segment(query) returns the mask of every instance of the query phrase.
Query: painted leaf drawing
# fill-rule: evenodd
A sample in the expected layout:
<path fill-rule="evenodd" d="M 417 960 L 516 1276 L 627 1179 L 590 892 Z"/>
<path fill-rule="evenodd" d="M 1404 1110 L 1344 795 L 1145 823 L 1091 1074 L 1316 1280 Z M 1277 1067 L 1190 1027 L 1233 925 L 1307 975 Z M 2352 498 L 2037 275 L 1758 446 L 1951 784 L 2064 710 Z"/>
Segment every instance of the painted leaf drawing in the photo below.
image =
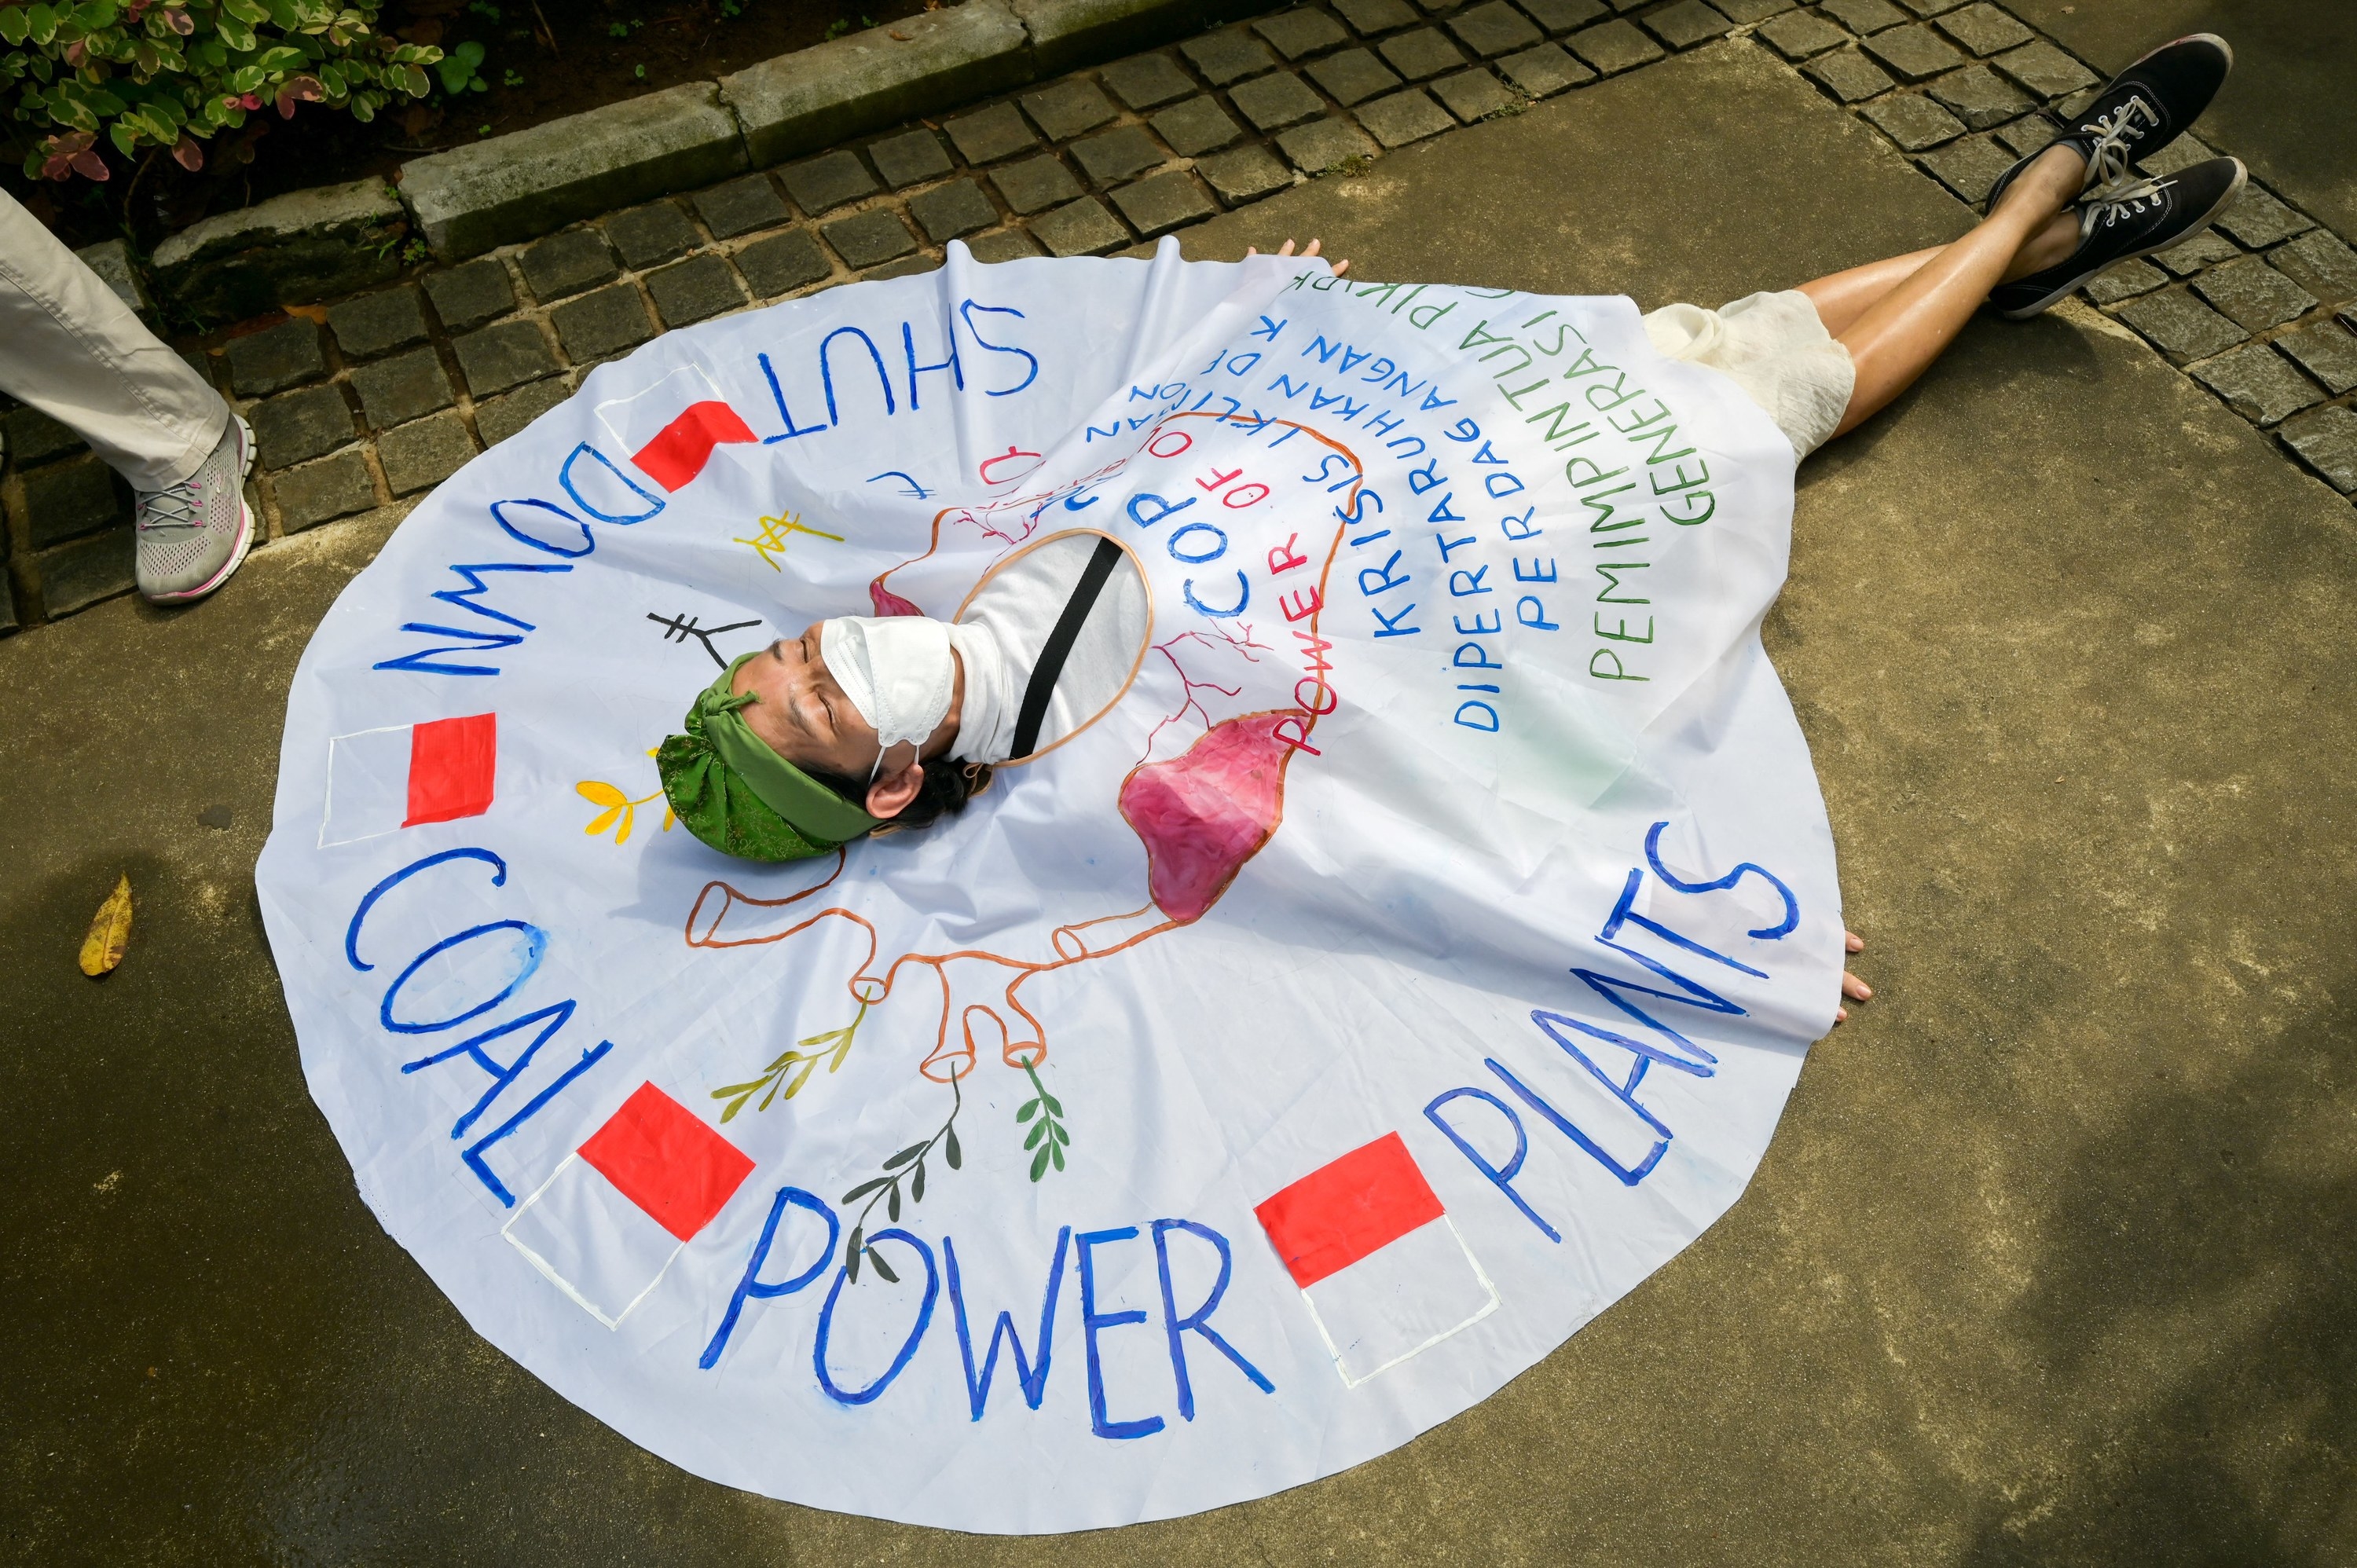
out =
<path fill-rule="evenodd" d="M 729 1085 L 713 1091 L 713 1098 L 729 1101 L 719 1118 L 725 1123 L 734 1118 L 754 1094 L 762 1094 L 758 1110 L 766 1111 L 778 1098 L 791 1099 L 800 1091 L 820 1061 L 826 1060 L 830 1073 L 840 1069 L 850 1049 L 866 1009 L 865 1004 L 850 1026 L 799 1040 L 798 1045 L 805 1049 L 788 1049 L 768 1065 L 760 1077 L 748 1082 Z"/>
<path fill-rule="evenodd" d="M 131 886 L 126 874 L 96 913 L 80 950 L 79 961 L 81 972 L 91 978 L 105 975 L 119 965 L 124 955 L 133 913 Z"/>
<path fill-rule="evenodd" d="M 604 809 L 584 827 L 586 836 L 597 836 L 614 828 L 616 846 L 628 843 L 634 829 L 636 807 L 662 797 L 661 788 L 645 796 L 632 799 L 613 784 L 599 780 L 585 780 L 576 782 L 576 792 L 594 805 Z M 667 804 L 662 831 L 668 832 L 676 819 Z"/>
<path fill-rule="evenodd" d="M 585 833 L 591 836 L 601 834 L 630 811 L 630 802 L 619 789 L 604 781 L 587 780 L 576 783 L 576 792 L 593 804 L 606 808 L 585 827 Z M 618 843 L 627 840 L 628 829 L 626 824 L 618 837 Z"/>

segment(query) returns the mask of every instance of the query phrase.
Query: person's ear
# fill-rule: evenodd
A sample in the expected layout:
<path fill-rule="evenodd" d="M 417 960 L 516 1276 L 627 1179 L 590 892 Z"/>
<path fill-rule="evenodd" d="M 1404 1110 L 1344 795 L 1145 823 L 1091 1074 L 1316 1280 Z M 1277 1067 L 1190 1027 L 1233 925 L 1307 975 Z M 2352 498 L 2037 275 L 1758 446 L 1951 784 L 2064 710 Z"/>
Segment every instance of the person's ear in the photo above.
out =
<path fill-rule="evenodd" d="M 893 774 L 878 779 L 869 786 L 864 806 L 870 816 L 882 820 L 894 819 L 915 800 L 922 788 L 923 771 L 921 764 L 913 763 Z"/>

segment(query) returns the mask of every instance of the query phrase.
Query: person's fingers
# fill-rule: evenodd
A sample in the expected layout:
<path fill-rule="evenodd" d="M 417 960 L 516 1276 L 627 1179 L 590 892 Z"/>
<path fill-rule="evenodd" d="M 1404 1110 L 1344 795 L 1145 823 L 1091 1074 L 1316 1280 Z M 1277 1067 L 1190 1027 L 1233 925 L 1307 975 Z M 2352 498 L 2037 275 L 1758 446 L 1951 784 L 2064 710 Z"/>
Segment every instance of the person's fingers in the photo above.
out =
<path fill-rule="evenodd" d="M 1320 256 L 1322 248 L 1322 241 L 1314 237 L 1307 245 L 1298 249 L 1298 254 L 1305 258 Z M 1277 256 L 1289 257 L 1297 254 L 1297 242 L 1288 239 L 1273 253 Z M 1335 276 L 1343 275 L 1351 265 L 1347 259 L 1331 264 L 1331 270 Z M 1260 254 L 1256 246 L 1248 246 L 1244 253 L 1247 258 Z"/>
<path fill-rule="evenodd" d="M 1872 989 L 1854 972 L 1845 970 L 1842 982 L 1842 994 L 1850 1000 L 1862 1002 L 1874 996 Z M 1846 948 L 1851 954 L 1863 950 L 1864 940 L 1853 932 L 1845 932 Z M 1834 1022 L 1836 1026 L 1848 1020 L 1848 1007 L 1837 1005 Z"/>

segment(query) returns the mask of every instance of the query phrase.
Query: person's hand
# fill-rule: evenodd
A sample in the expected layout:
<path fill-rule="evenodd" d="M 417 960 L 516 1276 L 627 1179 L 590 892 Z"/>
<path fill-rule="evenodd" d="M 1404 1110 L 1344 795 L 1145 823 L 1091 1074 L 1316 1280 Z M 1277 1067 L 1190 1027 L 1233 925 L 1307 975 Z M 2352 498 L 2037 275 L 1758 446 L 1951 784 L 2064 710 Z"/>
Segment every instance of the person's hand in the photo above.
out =
<path fill-rule="evenodd" d="M 1872 989 L 1855 973 L 1846 969 L 1843 975 L 1842 993 L 1847 1000 L 1861 1002 L 1872 998 Z M 1857 933 L 1845 931 L 1845 951 L 1849 954 L 1861 953 L 1866 944 Z M 1849 1016 L 1847 1006 L 1838 1006 L 1835 1021 L 1836 1026 Z"/>
<path fill-rule="evenodd" d="M 1305 257 L 1315 257 L 1320 254 L 1322 241 L 1314 238 L 1298 252 Z M 1279 256 L 1290 256 L 1296 253 L 1296 242 L 1289 238 L 1275 253 Z M 1333 274 L 1338 277 L 1346 274 L 1350 265 L 1350 262 L 1346 259 L 1330 264 Z M 1246 252 L 1247 257 L 1258 254 L 1257 246 L 1249 246 Z"/>

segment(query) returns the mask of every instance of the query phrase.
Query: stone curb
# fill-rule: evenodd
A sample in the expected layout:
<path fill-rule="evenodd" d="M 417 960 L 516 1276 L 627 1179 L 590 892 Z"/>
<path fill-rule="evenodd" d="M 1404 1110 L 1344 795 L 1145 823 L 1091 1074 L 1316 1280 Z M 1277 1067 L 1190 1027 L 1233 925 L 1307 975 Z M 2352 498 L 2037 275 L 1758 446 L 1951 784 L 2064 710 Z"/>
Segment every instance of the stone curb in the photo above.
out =
<path fill-rule="evenodd" d="M 773 59 L 720 79 L 721 97 L 737 113 L 754 167 L 765 167 L 909 119 L 935 113 L 1082 66 L 1184 37 L 1220 22 L 1272 8 L 1272 0 L 966 0 L 963 4 Z"/>
<path fill-rule="evenodd" d="M 404 225 L 446 263 L 554 231 L 572 221 L 824 149 L 852 136 L 947 110 L 1103 59 L 1184 37 L 1211 24 L 1272 10 L 1284 0 L 969 0 L 962 4 L 778 57 L 710 82 L 691 82 L 402 164 L 392 189 L 373 180 L 288 194 L 201 221 L 159 245 L 149 268 L 156 293 L 186 317 L 207 323 L 232 320 L 365 287 L 398 274 Z"/>
<path fill-rule="evenodd" d="M 1012 10 L 1029 36 L 1036 79 L 1044 79 L 1188 37 L 1215 25 L 1282 7 L 1294 0 L 1012 0 Z"/>
<path fill-rule="evenodd" d="M 780 56 L 720 79 L 719 94 L 736 114 L 753 164 L 760 167 L 824 148 L 837 141 L 1021 85 L 1035 78 L 1028 35 L 1002 0 L 966 0 L 963 4 Z"/>
<path fill-rule="evenodd" d="M 202 320 L 234 320 L 273 309 L 283 302 L 303 302 L 368 286 L 395 275 L 403 269 L 399 251 L 409 216 L 388 185 L 377 178 L 284 195 L 245 209 L 208 218 L 162 242 L 150 259 L 149 273 L 157 294 L 188 315 Z"/>
<path fill-rule="evenodd" d="M 747 167 L 744 137 L 715 83 L 686 83 L 402 165 L 398 188 L 428 246 L 444 261 L 458 261 L 502 244 L 545 233 L 577 219 L 724 178 Z"/>

